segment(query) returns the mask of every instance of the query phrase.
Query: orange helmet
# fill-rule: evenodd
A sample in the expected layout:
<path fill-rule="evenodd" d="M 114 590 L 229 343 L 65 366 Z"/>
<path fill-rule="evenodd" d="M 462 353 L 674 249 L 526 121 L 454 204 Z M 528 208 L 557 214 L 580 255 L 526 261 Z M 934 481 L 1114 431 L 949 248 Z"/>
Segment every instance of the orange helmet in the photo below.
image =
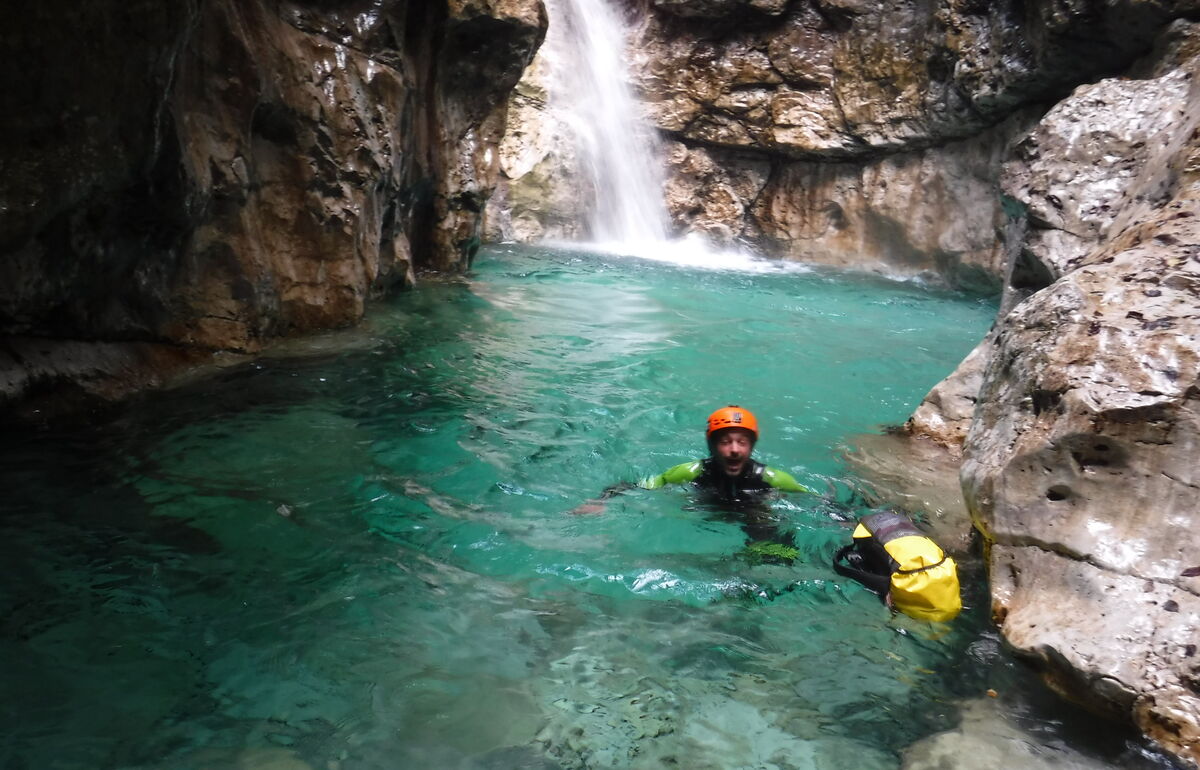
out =
<path fill-rule="evenodd" d="M 755 442 L 760 437 L 756 418 L 751 412 L 735 405 L 731 405 L 714 411 L 708 418 L 707 423 L 706 438 L 711 438 L 715 432 L 727 428 L 740 428 L 752 432 Z"/>

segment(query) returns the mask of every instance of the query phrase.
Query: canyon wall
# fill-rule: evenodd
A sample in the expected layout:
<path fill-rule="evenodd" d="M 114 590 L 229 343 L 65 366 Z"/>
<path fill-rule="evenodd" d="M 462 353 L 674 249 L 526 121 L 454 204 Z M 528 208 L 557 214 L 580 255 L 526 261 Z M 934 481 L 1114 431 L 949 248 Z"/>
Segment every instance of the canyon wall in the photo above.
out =
<path fill-rule="evenodd" d="M 667 202 L 676 233 L 699 232 L 718 245 L 740 245 L 770 256 L 841 265 L 878 268 L 895 274 L 939 276 L 953 285 L 988 291 L 998 289 L 1006 260 L 999 234 L 1008 222 L 995 186 L 1004 160 L 1041 114 L 1080 82 L 1120 71 L 1148 49 L 1157 30 L 1195 4 L 1182 2 L 1062 3 L 997 2 L 869 3 L 858 0 L 647 0 L 626 3 L 633 24 L 628 57 L 649 118 L 666 138 Z M 488 221 L 492 237 L 526 238 L 564 230 L 563 221 L 582 209 L 575 198 L 557 199 L 559 168 L 568 159 L 542 126 L 555 120 L 537 107 L 554 99 L 539 82 L 541 98 L 525 107 L 507 136 L 525 162 L 504 167 L 501 182 L 521 202 L 521 226 L 513 227 L 502 210 Z"/>
<path fill-rule="evenodd" d="M 541 42 L 547 24 L 541 0 L 350 1 L 210 0 L 82 4 L 56 1 L 29 7 L 5 6 L 0 46 L 11 65 L 1 77 L 0 198 L 0 402 L 66 386 L 107 397 L 155 381 L 171 370 L 209 359 L 213 351 L 254 352 L 280 336 L 356 323 L 370 297 L 413 282 L 414 270 L 456 270 L 468 263 L 479 243 L 484 205 L 495 183 L 497 146 L 504 127 L 508 95 Z"/>
<path fill-rule="evenodd" d="M 1027 276 L 1041 276 L 1046 286 L 1021 285 L 979 355 L 984 361 L 977 404 L 964 445 L 963 489 L 976 524 L 989 541 L 993 613 L 1009 644 L 1039 662 L 1052 686 L 1072 698 L 1132 721 L 1176 756 L 1200 765 L 1200 531 L 1200 475 L 1196 458 L 1200 455 L 1200 27 L 1179 23 L 1165 36 L 1161 52 L 1127 77 L 1083 86 L 1047 114 L 1006 167 L 1003 184 L 1027 223 L 1018 251 Z"/>
<path fill-rule="evenodd" d="M 1131 720 L 1177 757 L 1200 762 L 1199 554 L 1197 535 L 1200 255 L 1200 155 L 1196 33 L 1173 19 L 1200 16 L 1195 0 L 1037 1 L 646 0 L 628 5 L 638 18 L 630 59 L 650 117 L 666 139 L 667 202 L 676 229 L 781 257 L 939 276 L 956 285 L 1006 291 L 996 329 L 956 374 L 932 392 L 909 426 L 963 454 L 963 486 L 976 526 L 989 537 L 994 615 L 1010 645 L 1041 664 L 1055 688 L 1094 707 Z M 113 397 L 224 352 L 253 353 L 281 336 L 356 322 L 369 298 L 412 282 L 418 269 L 463 269 L 482 237 L 569 237 L 583 233 L 581 199 L 560 128 L 543 123 L 548 95 L 540 66 L 508 97 L 546 32 L 540 0 L 305 0 L 203 0 L 76 3 L 52 2 L 0 9 L 0 46 L 9 61 L 0 95 L 0 404 L 43 391 Z"/>

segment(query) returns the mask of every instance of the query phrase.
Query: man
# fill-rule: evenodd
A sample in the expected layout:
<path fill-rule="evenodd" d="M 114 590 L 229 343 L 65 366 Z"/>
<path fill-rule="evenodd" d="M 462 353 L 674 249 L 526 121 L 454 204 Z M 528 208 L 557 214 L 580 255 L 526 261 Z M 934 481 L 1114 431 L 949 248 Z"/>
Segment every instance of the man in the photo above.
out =
<path fill-rule="evenodd" d="M 779 533 L 777 521 L 763 501 L 773 491 L 813 493 L 784 471 L 769 467 L 753 459 L 752 452 L 760 435 L 757 420 L 750 411 L 735 405 L 716 410 L 708 417 L 706 436 L 710 456 L 677 465 L 656 476 L 640 481 L 636 486 L 646 489 L 656 489 L 671 484 L 690 484 L 701 493 L 702 500 L 725 514 L 733 514 L 748 538 L 744 555 L 755 561 L 791 561 L 797 555 L 792 532 Z M 596 499 L 578 507 L 572 512 L 581 514 L 602 512 L 607 499 L 636 485 L 621 483 L 608 488 Z"/>
<path fill-rule="evenodd" d="M 813 492 L 783 471 L 766 466 L 752 459 L 752 451 L 759 437 L 758 421 L 750 411 L 734 405 L 715 410 L 708 418 L 706 436 L 710 457 L 677 465 L 657 476 L 642 481 L 637 485 L 648 490 L 676 483 L 690 483 L 722 503 L 739 503 L 758 499 L 771 490 L 794 492 Z"/>

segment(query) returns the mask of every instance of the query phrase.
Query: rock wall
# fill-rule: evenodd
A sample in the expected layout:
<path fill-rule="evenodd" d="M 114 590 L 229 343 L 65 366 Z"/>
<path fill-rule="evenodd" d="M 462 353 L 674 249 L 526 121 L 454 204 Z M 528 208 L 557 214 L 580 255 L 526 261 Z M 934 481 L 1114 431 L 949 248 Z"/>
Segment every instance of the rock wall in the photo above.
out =
<path fill-rule="evenodd" d="M 9 63 L 0 86 L 0 168 L 0 327 L 0 400 L 65 377 L 96 393 L 157 376 L 158 361 L 203 358 L 207 350 L 254 352 L 278 336 L 355 323 L 368 298 L 412 281 L 415 269 L 457 269 L 468 263 L 481 235 L 482 211 L 496 179 L 495 150 L 504 126 L 507 96 L 542 40 L 547 22 L 540 0 L 346 1 L 218 0 L 79 4 L 55 0 L 32 7 L 5 6 L 0 47 Z M 91 357 L 76 340 L 118 345 Z M 157 346 L 180 354 L 146 353 Z"/>
<path fill-rule="evenodd" d="M 489 199 L 485 221 L 485 239 L 494 242 L 502 241 L 575 240 L 583 237 L 586 230 L 588 196 L 582 188 L 578 154 L 568 126 L 561 121 L 551 103 L 556 68 L 569 66 L 562 56 L 563 45 L 556 38 L 557 29 L 552 26 L 545 41 L 510 97 L 505 131 L 499 147 L 499 173 L 495 194 Z"/>
<path fill-rule="evenodd" d="M 814 2 L 653 0 L 641 38 L 652 53 L 640 77 L 657 124 L 683 144 L 703 153 L 714 146 L 739 151 L 721 163 L 724 174 L 755 173 L 768 160 L 767 182 L 756 189 L 692 177 L 684 165 L 672 162 L 671 209 L 678 227 L 711 232 L 709 209 L 696 210 L 692 200 L 727 199 L 720 231 L 775 256 L 836 264 L 882 265 L 892 273 L 937 273 L 956 285 L 987 289 L 1004 270 L 1004 256 L 997 233 L 1006 220 L 994 187 L 1005 157 L 1049 101 L 1096 74 L 1115 72 L 1147 49 L 1155 31 L 1181 9 L 1162 3 L 1088 3 L 860 2 L 856 0 L 818 0 Z"/>
<path fill-rule="evenodd" d="M 1170 28 L 1154 54 L 1124 77 L 1082 86 L 1051 110 L 1016 150 L 1002 180 L 1016 226 L 1008 228 L 1013 256 L 1003 308 L 995 330 L 954 375 L 934 391 L 910 422 L 910 428 L 953 445 L 966 425 L 962 482 L 970 513 L 988 541 L 994 616 L 1009 644 L 1040 664 L 1053 688 L 1098 710 L 1132 721 L 1168 751 L 1191 764 L 1200 764 L 1200 548 L 1197 462 L 1200 443 L 1200 162 L 1200 28 L 1181 22 Z"/>
<path fill-rule="evenodd" d="M 891 273 L 937 273 L 955 285 L 995 290 L 1006 266 L 997 233 L 1007 221 L 995 188 L 1004 159 L 1038 116 L 1080 82 L 1122 70 L 1148 49 L 1157 30 L 1196 3 L 1129 0 L 1121 3 L 979 2 L 862 2 L 858 0 L 646 0 L 625 3 L 636 23 L 628 57 L 651 119 L 668 139 L 666 199 L 677 233 L 697 232 L 720 244 L 740 244 L 773 256 L 844 265 L 880 266 Z M 573 200 L 559 201 L 543 181 L 555 174 L 542 165 L 521 208 L 524 220 L 552 223 L 524 228 L 525 233 L 550 229 L 578 208 Z M 533 110 L 514 129 L 532 137 L 542 113 Z M 515 190 L 525 184 L 519 167 L 504 182 Z M 500 223 L 496 230 L 521 239 L 523 230 Z"/>

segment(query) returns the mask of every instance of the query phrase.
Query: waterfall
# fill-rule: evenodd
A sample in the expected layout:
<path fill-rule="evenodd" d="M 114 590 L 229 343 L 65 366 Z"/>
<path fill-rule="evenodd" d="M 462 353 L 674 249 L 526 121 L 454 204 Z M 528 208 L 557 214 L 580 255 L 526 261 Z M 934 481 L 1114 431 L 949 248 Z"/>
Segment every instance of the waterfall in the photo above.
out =
<path fill-rule="evenodd" d="M 762 260 L 738 249 L 714 250 L 702 235 L 690 234 L 680 239 L 669 239 L 670 225 L 664 198 L 664 165 L 658 137 L 628 82 L 627 26 L 618 0 L 545 0 L 551 21 L 546 43 L 549 81 L 547 85 L 549 107 L 557 122 L 564 126 L 575 155 L 574 172 L 581 177 L 578 187 L 589 215 L 588 230 L 593 242 L 584 248 L 697 267 L 754 271 L 806 271 L 804 264 Z"/>
<path fill-rule="evenodd" d="M 590 213 L 591 238 L 599 243 L 633 249 L 667 241 L 668 221 L 663 195 L 663 179 L 659 149 L 654 130 L 644 118 L 627 80 L 625 22 L 609 0 L 548 0 L 551 27 L 549 44 L 556 48 L 556 65 L 552 71 L 554 109 L 573 135 L 581 167 L 594 198 Z"/>

